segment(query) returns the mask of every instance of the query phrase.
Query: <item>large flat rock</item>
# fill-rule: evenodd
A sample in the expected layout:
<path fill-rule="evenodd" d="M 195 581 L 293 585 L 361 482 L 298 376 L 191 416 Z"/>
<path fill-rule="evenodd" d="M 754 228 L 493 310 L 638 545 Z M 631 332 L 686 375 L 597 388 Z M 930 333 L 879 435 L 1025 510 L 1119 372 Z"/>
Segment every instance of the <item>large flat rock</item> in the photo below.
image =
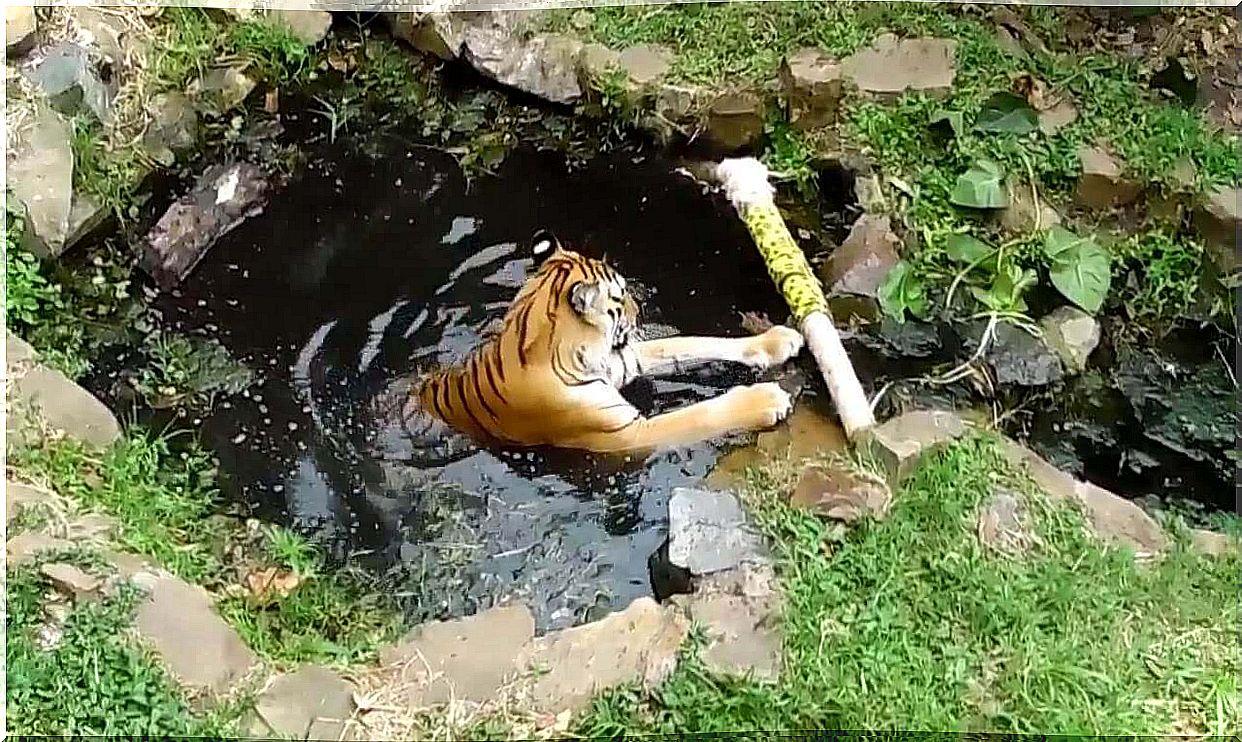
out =
<path fill-rule="evenodd" d="M 33 349 L 6 329 L 6 370 L 12 384 L 6 406 L 7 418 L 6 429 L 11 441 L 20 442 L 26 432 L 23 425 L 27 413 L 38 415 L 47 425 L 91 446 L 103 448 L 115 442 L 121 435 L 120 426 L 112 412 L 98 399 L 60 372 L 38 363 Z"/>
<path fill-rule="evenodd" d="M 148 591 L 148 596 L 139 606 L 135 620 L 135 628 L 140 638 L 152 648 L 163 664 L 182 686 L 193 692 L 218 697 L 226 693 L 248 674 L 256 664 L 256 658 L 237 633 L 216 613 L 211 596 L 203 589 L 189 584 L 170 575 L 141 572 L 133 576 L 133 582 Z"/>

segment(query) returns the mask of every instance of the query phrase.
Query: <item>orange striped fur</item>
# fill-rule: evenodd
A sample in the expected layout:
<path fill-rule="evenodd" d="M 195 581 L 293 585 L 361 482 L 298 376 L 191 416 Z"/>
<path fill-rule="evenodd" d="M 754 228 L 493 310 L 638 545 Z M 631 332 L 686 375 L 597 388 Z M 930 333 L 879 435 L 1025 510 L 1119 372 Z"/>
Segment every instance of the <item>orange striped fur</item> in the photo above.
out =
<path fill-rule="evenodd" d="M 800 351 L 803 337 L 794 329 L 777 326 L 760 335 L 743 338 L 678 337 L 634 342 L 640 310 L 623 277 L 604 262 L 563 248 L 552 234 L 541 230 L 532 243 L 533 252 L 544 259 L 506 312 L 501 330 L 470 355 L 464 363 L 428 374 L 413 393 L 419 410 L 476 439 L 520 446 L 546 445 L 604 452 L 624 452 L 691 443 L 735 431 L 768 428 L 788 414 L 793 401 L 774 383 L 737 387 L 716 398 L 650 418 L 643 417 L 617 390 L 640 376 L 675 373 L 712 361 L 733 361 L 761 369 L 781 364 Z"/>

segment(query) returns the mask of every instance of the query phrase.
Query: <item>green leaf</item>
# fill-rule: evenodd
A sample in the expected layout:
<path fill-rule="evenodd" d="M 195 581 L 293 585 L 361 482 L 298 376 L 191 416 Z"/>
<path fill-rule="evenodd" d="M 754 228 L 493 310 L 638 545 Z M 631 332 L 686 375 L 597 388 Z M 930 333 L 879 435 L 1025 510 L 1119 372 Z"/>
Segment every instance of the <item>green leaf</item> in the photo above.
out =
<path fill-rule="evenodd" d="M 1007 261 L 997 273 L 990 288 L 972 287 L 971 292 L 974 297 L 989 310 L 997 312 L 1026 312 L 1027 306 L 1023 298 L 1026 290 L 1037 282 L 1037 274 Z"/>
<path fill-rule="evenodd" d="M 1039 128 L 1038 113 L 1021 97 L 1009 92 L 998 92 L 986 100 L 976 119 L 974 130 L 990 133 L 1010 133 L 1019 135 L 1029 133 Z"/>
<path fill-rule="evenodd" d="M 972 236 L 964 234 L 951 234 L 947 240 L 945 247 L 946 253 L 950 259 L 963 264 L 969 264 L 977 261 L 984 262 L 987 256 L 995 252 L 994 248 Z"/>
<path fill-rule="evenodd" d="M 999 209 L 1009 205 L 1009 194 L 1004 182 L 1004 174 L 999 165 L 989 160 L 980 160 L 959 177 L 950 195 L 950 202 L 959 206 L 980 209 Z"/>
<path fill-rule="evenodd" d="M 960 137 L 965 129 L 964 118 L 962 112 L 939 109 L 931 115 L 928 124 L 929 129 L 939 138 L 946 141 L 955 137 Z"/>
<path fill-rule="evenodd" d="M 903 260 L 898 262 L 887 274 L 878 291 L 878 297 L 881 308 L 885 314 L 899 323 L 904 322 L 907 311 L 916 318 L 923 319 L 927 317 L 928 303 L 924 288 L 920 280 L 915 276 L 909 263 Z"/>
<path fill-rule="evenodd" d="M 1080 237 L 1060 226 L 1051 229 L 1045 237 L 1044 252 L 1050 261 L 1049 270 L 1052 283 L 1065 297 L 1085 311 L 1094 314 L 1100 309 L 1109 290 L 1111 282 L 1111 261 L 1109 253 L 1089 238 Z"/>

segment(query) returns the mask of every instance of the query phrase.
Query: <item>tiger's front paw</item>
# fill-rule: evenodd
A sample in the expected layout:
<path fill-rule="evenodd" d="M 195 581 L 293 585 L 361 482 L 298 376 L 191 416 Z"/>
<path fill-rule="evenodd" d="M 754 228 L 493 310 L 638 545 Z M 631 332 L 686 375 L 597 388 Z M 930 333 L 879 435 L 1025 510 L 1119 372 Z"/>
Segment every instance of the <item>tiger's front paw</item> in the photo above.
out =
<path fill-rule="evenodd" d="M 758 430 L 772 427 L 788 416 L 792 410 L 793 401 L 789 394 L 776 383 L 770 382 L 735 388 L 728 392 L 736 405 L 735 410 L 742 421 L 742 427 L 749 430 Z"/>
<path fill-rule="evenodd" d="M 746 355 L 745 362 L 753 368 L 766 369 L 779 366 L 798 354 L 804 346 L 804 338 L 798 330 L 782 325 L 775 325 L 752 339 L 752 344 Z"/>

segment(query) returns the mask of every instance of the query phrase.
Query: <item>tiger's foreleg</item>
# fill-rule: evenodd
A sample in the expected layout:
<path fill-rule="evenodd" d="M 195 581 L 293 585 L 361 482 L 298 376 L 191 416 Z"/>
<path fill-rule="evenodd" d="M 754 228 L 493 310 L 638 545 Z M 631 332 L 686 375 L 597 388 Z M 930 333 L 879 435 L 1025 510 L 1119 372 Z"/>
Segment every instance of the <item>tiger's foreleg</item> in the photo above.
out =
<path fill-rule="evenodd" d="M 792 398 L 774 382 L 754 385 L 734 387 L 720 396 L 650 418 L 642 417 L 635 411 L 628 422 L 601 430 L 583 432 L 561 444 L 569 447 L 580 448 L 602 453 L 619 453 L 690 444 L 731 433 L 766 429 L 775 425 L 787 416 L 792 408 Z"/>
<path fill-rule="evenodd" d="M 777 325 L 758 335 L 739 338 L 680 336 L 636 343 L 620 352 L 619 367 L 613 374 L 614 384 L 619 388 L 641 377 L 665 376 L 684 372 L 714 361 L 736 362 L 760 370 L 780 365 L 799 353 L 804 343 L 802 335 L 795 329 Z"/>

